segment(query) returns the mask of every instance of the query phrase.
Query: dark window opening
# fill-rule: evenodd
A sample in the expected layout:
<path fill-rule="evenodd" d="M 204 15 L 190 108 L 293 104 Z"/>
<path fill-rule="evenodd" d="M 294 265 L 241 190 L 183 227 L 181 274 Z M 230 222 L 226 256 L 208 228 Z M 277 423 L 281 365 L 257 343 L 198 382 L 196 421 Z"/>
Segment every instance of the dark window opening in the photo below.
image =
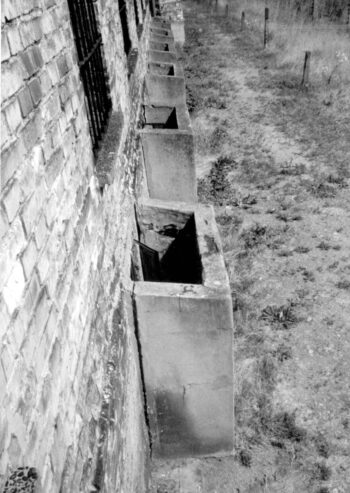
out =
<path fill-rule="evenodd" d="M 150 63 L 149 66 L 150 71 L 155 74 L 159 75 L 168 76 L 175 76 L 174 65 L 168 64 L 154 63 Z"/>
<path fill-rule="evenodd" d="M 176 111 L 176 107 L 159 107 L 145 106 L 144 109 L 143 118 L 140 124 L 144 127 L 150 127 L 156 129 L 179 129 L 178 124 Z"/>
<path fill-rule="evenodd" d="M 102 39 L 97 22 L 93 0 L 68 0 L 71 22 L 77 50 L 80 73 L 83 84 L 87 105 L 87 111 L 92 142 L 94 151 L 98 149 L 99 141 L 101 140 L 106 128 L 111 108 L 111 102 L 103 58 L 102 45 Z"/>
<path fill-rule="evenodd" d="M 164 282 L 177 283 L 202 284 L 202 267 L 196 234 L 196 228 L 193 214 L 188 220 L 182 229 L 176 232 L 175 238 L 170 244 L 161 259 L 158 251 L 145 244 L 138 241 L 140 256 L 142 266 L 143 280 L 150 282 Z M 132 276 L 136 274 L 133 267 Z M 173 231 L 171 231 L 171 237 L 173 237 Z"/>
<path fill-rule="evenodd" d="M 122 31 L 124 46 L 124 51 L 127 57 L 131 49 L 131 43 L 128 26 L 127 11 L 126 3 L 125 0 L 118 0 L 119 10 L 120 19 L 121 23 Z"/>

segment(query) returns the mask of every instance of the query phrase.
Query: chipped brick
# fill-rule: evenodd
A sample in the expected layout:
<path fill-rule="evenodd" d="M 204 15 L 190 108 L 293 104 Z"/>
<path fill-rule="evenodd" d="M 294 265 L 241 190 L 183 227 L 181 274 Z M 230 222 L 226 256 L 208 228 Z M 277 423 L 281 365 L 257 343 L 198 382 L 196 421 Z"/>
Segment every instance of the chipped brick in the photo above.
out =
<path fill-rule="evenodd" d="M 61 55 L 57 61 L 57 67 L 59 75 L 61 78 L 65 76 L 68 72 L 69 71 L 69 67 L 67 62 L 67 58 L 66 55 Z"/>
<path fill-rule="evenodd" d="M 14 55 L 21 51 L 23 49 L 23 45 L 20 36 L 18 26 L 19 25 L 13 24 L 8 28 L 7 35 L 7 37 L 10 49 L 11 54 Z"/>
<path fill-rule="evenodd" d="M 6 194 L 3 198 L 3 204 L 10 224 L 14 219 L 20 207 L 21 201 L 21 190 L 18 181 L 14 181 Z"/>
<path fill-rule="evenodd" d="M 3 297 L 8 309 L 9 313 L 12 314 L 19 304 L 24 290 L 25 284 L 25 280 L 23 271 L 22 266 L 18 260 L 15 265 L 5 286 L 2 291 Z"/>
<path fill-rule="evenodd" d="M 26 278 L 27 279 L 29 279 L 31 275 L 36 262 L 37 261 L 38 253 L 34 239 L 34 237 L 31 237 L 29 241 L 27 246 L 22 255 L 21 260 Z"/>
<path fill-rule="evenodd" d="M 42 95 L 41 87 L 39 78 L 34 78 L 28 84 L 30 92 L 34 105 L 35 106 L 37 106 L 41 99 Z"/>
<path fill-rule="evenodd" d="M 21 111 L 20 108 L 19 103 L 17 99 L 14 99 L 12 102 L 7 105 L 4 109 L 4 111 L 6 118 L 7 123 L 11 132 L 11 133 L 15 133 L 22 121 Z"/>
<path fill-rule="evenodd" d="M 21 111 L 23 118 L 24 118 L 32 111 L 34 107 L 29 88 L 26 85 L 20 92 L 18 96 L 18 99 Z"/>
<path fill-rule="evenodd" d="M 11 55 L 7 38 L 5 30 L 2 30 L 1 37 L 1 62 L 3 62 L 9 59 Z"/>

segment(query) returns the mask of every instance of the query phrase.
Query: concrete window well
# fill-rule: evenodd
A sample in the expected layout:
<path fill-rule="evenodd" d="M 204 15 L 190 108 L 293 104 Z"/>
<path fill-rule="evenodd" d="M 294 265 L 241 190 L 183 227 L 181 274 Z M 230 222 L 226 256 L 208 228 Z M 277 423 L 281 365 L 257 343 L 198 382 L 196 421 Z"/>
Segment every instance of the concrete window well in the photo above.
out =
<path fill-rule="evenodd" d="M 233 333 L 232 305 L 229 283 L 224 263 L 221 245 L 212 207 L 203 205 L 193 205 L 148 200 L 139 204 L 137 213 L 138 237 L 134 243 L 133 262 L 135 316 L 139 340 L 149 426 L 152 440 L 152 453 L 156 458 L 191 457 L 214 454 L 231 455 L 233 448 L 233 365 L 232 355 Z"/>
<path fill-rule="evenodd" d="M 146 173 L 149 197 L 155 199 L 197 202 L 197 191 L 195 167 L 193 134 L 191 129 L 189 116 L 185 103 L 174 106 L 166 106 L 144 105 L 140 123 L 140 133 Z"/>
<path fill-rule="evenodd" d="M 160 40 L 152 40 L 151 38 L 149 45 L 149 49 L 154 50 L 156 50 L 166 52 L 174 52 L 175 54 L 175 47 L 173 41 L 165 39 L 164 41 Z"/>
<path fill-rule="evenodd" d="M 168 63 L 173 63 L 177 61 L 177 58 L 175 52 L 170 52 L 150 49 L 148 53 L 148 61 L 150 62 L 163 63 L 161 62 Z"/>
<path fill-rule="evenodd" d="M 145 77 L 145 84 L 144 99 L 145 103 L 153 105 L 169 105 L 186 104 L 186 95 L 185 82 L 182 68 L 176 63 L 156 63 L 152 62 L 148 64 L 148 71 Z"/>

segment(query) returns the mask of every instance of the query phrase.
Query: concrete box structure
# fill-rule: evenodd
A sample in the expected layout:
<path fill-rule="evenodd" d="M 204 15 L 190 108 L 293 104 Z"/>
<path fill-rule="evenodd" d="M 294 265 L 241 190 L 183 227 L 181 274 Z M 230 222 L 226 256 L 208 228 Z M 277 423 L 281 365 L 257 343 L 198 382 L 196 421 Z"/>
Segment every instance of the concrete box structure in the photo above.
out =
<path fill-rule="evenodd" d="M 197 191 L 194 156 L 194 148 L 193 137 L 188 112 L 185 104 L 174 106 L 144 106 L 144 116 L 143 127 L 140 131 L 148 186 L 149 196 L 156 199 L 175 200 L 193 202 L 197 202 Z"/>
<path fill-rule="evenodd" d="M 228 278 L 225 268 L 220 240 L 211 206 L 155 201 L 144 201 L 139 208 L 137 216 L 141 242 L 159 253 L 160 264 L 169 263 L 169 256 L 173 259 L 172 271 L 177 282 L 161 282 L 135 281 L 134 296 L 141 349 L 153 454 L 158 457 L 180 457 L 213 454 L 231 454 L 233 447 L 233 367 L 232 354 L 233 332 L 232 304 Z M 181 282 L 181 277 L 192 282 Z M 186 255 L 190 260 L 186 265 Z"/>
<path fill-rule="evenodd" d="M 155 40 L 157 41 L 150 40 L 149 45 L 149 49 L 154 50 L 156 50 L 166 52 L 171 52 L 175 53 L 175 49 L 174 42 L 170 39 L 165 41 L 161 41 Z"/>
<path fill-rule="evenodd" d="M 183 76 L 183 72 L 178 63 L 168 64 L 153 63 L 148 64 L 148 71 L 145 77 L 145 85 L 144 100 L 146 104 L 153 105 L 171 105 L 186 104 L 186 96 L 185 81 Z"/>
<path fill-rule="evenodd" d="M 177 61 L 177 58 L 175 53 L 174 52 L 170 52 L 152 49 L 150 49 L 148 53 L 148 61 L 150 62 L 163 63 L 173 63 Z"/>

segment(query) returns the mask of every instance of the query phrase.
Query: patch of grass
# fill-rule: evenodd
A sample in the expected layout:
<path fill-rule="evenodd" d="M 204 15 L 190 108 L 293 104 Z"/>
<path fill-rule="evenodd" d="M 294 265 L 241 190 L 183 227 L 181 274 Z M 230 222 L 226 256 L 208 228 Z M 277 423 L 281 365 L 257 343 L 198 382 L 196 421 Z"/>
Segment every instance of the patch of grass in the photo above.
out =
<path fill-rule="evenodd" d="M 329 443 L 323 434 L 319 433 L 313 439 L 314 444 L 317 451 L 320 456 L 324 458 L 328 458 L 330 454 L 330 445 Z"/>
<path fill-rule="evenodd" d="M 345 279 L 347 280 L 342 280 L 336 283 L 336 287 L 339 289 L 350 290 L 350 280 L 349 280 Z"/>
<path fill-rule="evenodd" d="M 302 254 L 305 254 L 309 252 L 310 250 L 310 248 L 305 246 L 299 246 L 294 249 L 294 252 Z"/>
<path fill-rule="evenodd" d="M 281 343 L 273 353 L 276 358 L 279 362 L 283 362 L 292 358 L 292 348 L 289 346 L 283 343 Z"/>
<path fill-rule="evenodd" d="M 295 304 L 292 300 L 286 304 L 281 306 L 274 306 L 276 305 L 268 306 L 263 309 L 260 318 L 265 321 L 266 321 L 276 328 L 288 329 L 294 324 L 298 322 L 297 318 L 294 311 Z"/>
<path fill-rule="evenodd" d="M 271 436 L 282 441 L 286 440 L 294 442 L 300 442 L 306 439 L 307 433 L 305 429 L 296 425 L 295 419 L 295 415 L 287 412 L 282 412 L 272 416 L 266 424 L 267 430 Z"/>
<path fill-rule="evenodd" d="M 331 249 L 331 245 L 330 244 L 325 242 L 326 241 L 321 241 L 317 246 L 318 249 L 322 250 L 327 251 Z"/>
<path fill-rule="evenodd" d="M 324 463 L 326 462 L 316 462 L 313 466 L 311 471 L 311 475 L 312 479 L 319 481 L 326 481 L 330 479 L 332 472 L 330 468 Z"/>
<path fill-rule="evenodd" d="M 267 230 L 266 226 L 256 223 L 248 229 L 244 230 L 240 236 L 240 240 L 243 241 L 244 247 L 246 249 L 251 249 L 265 242 L 266 240 L 266 234 Z"/>
<path fill-rule="evenodd" d="M 198 185 L 198 195 L 202 201 L 212 203 L 217 206 L 230 205 L 236 205 L 235 192 L 232 185 L 227 178 L 228 173 L 234 169 L 237 163 L 231 156 L 224 156 L 219 157 L 212 165 L 210 172 L 206 178 L 199 180 Z"/>

